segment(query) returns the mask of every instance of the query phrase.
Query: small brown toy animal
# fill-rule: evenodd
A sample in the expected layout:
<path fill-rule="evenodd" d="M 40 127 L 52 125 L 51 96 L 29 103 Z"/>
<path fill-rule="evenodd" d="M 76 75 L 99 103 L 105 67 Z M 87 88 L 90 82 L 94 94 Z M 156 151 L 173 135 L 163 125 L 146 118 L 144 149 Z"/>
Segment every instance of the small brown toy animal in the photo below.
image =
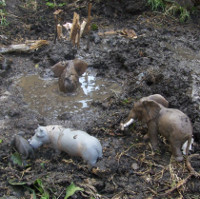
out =
<path fill-rule="evenodd" d="M 158 94 L 154 94 L 146 97 L 141 98 L 140 100 L 141 102 L 149 100 L 152 100 L 162 105 L 167 108 L 169 105 L 169 103 L 162 95 Z M 135 113 L 134 107 L 133 107 L 130 112 L 125 122 L 120 124 L 121 130 L 125 130 L 123 129 L 133 123 L 134 119 L 133 121 L 134 111 Z"/>
<path fill-rule="evenodd" d="M 28 158 L 34 158 L 35 154 L 34 156 L 34 151 L 32 147 L 26 139 L 25 139 L 20 135 L 15 135 L 12 141 L 11 142 L 11 146 L 12 146 L 21 154 L 23 158 L 27 159 Z"/>
<path fill-rule="evenodd" d="M 65 93 L 72 92 L 76 90 L 79 84 L 79 76 L 80 76 L 86 71 L 88 64 L 85 62 L 81 60 L 77 59 L 74 60 L 64 61 L 59 62 L 53 66 L 51 68 L 53 72 L 55 77 L 59 77 L 59 87 L 60 91 L 65 92 Z"/>
<path fill-rule="evenodd" d="M 192 138 L 192 126 L 189 118 L 184 113 L 177 109 L 167 108 L 160 104 L 155 101 L 151 100 L 148 98 L 141 98 L 139 101 L 135 102 L 134 106 L 129 115 L 129 118 L 132 118 L 132 120 L 137 119 L 147 124 L 148 128 L 148 135 L 153 149 L 156 149 L 158 146 L 158 132 L 168 140 L 171 148 L 172 153 L 176 160 L 177 161 L 182 161 L 183 157 L 181 149 L 185 142 L 187 142 L 186 155 L 188 155 L 189 148 L 191 144 Z M 121 124 L 122 127 L 127 126 L 126 122 L 125 124 Z"/>

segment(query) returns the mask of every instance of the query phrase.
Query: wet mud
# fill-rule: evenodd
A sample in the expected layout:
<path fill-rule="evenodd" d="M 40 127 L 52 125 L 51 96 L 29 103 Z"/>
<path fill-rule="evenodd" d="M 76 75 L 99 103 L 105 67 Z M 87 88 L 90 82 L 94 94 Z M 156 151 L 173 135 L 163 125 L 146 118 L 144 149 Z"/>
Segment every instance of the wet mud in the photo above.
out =
<path fill-rule="evenodd" d="M 21 38 L 28 39 L 48 39 L 49 44 L 30 53 L 15 53 L 1 55 L 8 61 L 8 67 L 0 68 L 0 128 L 1 150 L 0 154 L 1 166 L 0 197 L 31 198 L 32 192 L 27 187 L 34 189 L 34 184 L 37 179 L 41 179 L 51 198 L 64 198 L 66 189 L 72 182 L 85 190 L 77 192 L 70 198 L 139 198 L 199 198 L 199 180 L 193 176 L 181 187 L 163 196 L 165 192 L 187 178 L 189 173 L 184 162 L 178 164 L 172 159 L 168 144 L 163 138 L 159 136 L 160 150 L 153 153 L 148 142 L 143 139 L 147 131 L 147 127 L 137 121 L 124 131 L 119 130 L 120 122 L 124 121 L 135 101 L 145 96 L 157 93 L 163 95 L 169 102 L 170 108 L 178 108 L 190 117 L 193 127 L 194 141 L 191 163 L 195 170 L 199 172 L 200 159 L 198 155 L 200 151 L 200 86 L 200 56 L 199 52 L 200 46 L 199 24 L 192 20 L 187 23 L 183 24 L 172 18 L 166 16 L 161 13 L 152 13 L 147 7 L 143 7 L 142 0 L 135 11 L 125 12 L 116 6 L 120 1 L 115 4 L 94 4 L 93 12 L 98 14 L 93 16 L 93 23 L 98 24 L 99 30 L 91 31 L 89 39 L 89 50 L 87 49 L 88 41 L 88 36 L 82 37 L 79 49 L 73 47 L 70 41 L 64 40 L 53 42 L 54 36 L 53 12 L 46 8 L 44 4 L 39 4 L 39 8 L 43 9 L 43 13 L 35 11 L 32 15 L 26 13 L 26 20 L 18 19 L 20 23 L 16 29 L 4 29 L 2 33 L 8 36 L 7 40 L 1 40 L 1 45 L 7 45 Z M 15 134 L 21 131 L 25 133 L 23 138 L 30 139 L 38 125 L 59 125 L 86 131 L 100 140 L 103 148 L 103 159 L 97 163 L 97 167 L 92 170 L 81 159 L 69 157 L 66 153 L 57 154 L 54 150 L 46 146 L 42 147 L 35 152 L 35 158 L 26 160 L 22 166 L 14 165 L 11 157 L 14 151 L 10 143 Z M 58 88 L 58 79 L 53 77 L 50 68 L 59 61 L 70 60 L 76 58 L 82 59 L 88 63 L 88 69 L 79 79 L 80 85 L 76 92 L 72 94 L 61 93 Z M 137 33 L 137 39 L 129 38 L 120 34 L 106 35 L 101 36 L 97 33 L 113 30 L 121 30 L 125 28 L 132 29 Z M 75 9 L 83 16 L 87 16 L 87 6 L 83 3 L 74 7 L 66 6 L 65 19 L 71 20 Z M 21 23 L 25 25 L 30 24 L 30 29 L 19 27 Z M 16 10 L 17 15 L 24 13 L 26 9 L 22 11 Z M 130 2 L 126 4 L 127 10 L 131 10 Z M 11 19 L 11 25 L 17 22 Z M 44 18 L 38 19 L 38 14 Z M 16 37 L 12 40 L 14 33 Z M 40 194 L 36 191 L 37 197 Z"/>

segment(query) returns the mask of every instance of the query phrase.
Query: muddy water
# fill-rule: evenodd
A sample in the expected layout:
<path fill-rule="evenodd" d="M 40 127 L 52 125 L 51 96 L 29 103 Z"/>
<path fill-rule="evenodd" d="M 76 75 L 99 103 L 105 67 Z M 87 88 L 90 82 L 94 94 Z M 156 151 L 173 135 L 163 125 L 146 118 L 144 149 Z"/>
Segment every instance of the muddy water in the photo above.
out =
<path fill-rule="evenodd" d="M 17 81 L 17 86 L 20 91 L 24 97 L 24 101 L 28 104 L 31 109 L 36 111 L 45 117 L 51 118 L 55 118 L 59 115 L 65 112 L 73 113 L 78 112 L 84 109 L 91 109 L 91 102 L 94 100 L 103 100 L 110 96 L 111 94 L 120 92 L 120 87 L 117 83 L 104 79 L 96 78 L 96 75 L 90 71 L 87 71 L 83 76 L 79 78 L 80 86 L 75 93 L 71 94 L 65 94 L 59 91 L 58 84 L 58 79 L 53 78 L 43 79 L 38 75 L 32 75 L 20 77 Z"/>

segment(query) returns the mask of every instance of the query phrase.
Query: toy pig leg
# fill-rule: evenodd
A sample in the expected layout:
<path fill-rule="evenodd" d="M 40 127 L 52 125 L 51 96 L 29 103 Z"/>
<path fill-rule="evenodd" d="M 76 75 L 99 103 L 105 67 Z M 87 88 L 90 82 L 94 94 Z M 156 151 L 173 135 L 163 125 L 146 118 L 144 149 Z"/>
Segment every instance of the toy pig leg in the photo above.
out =
<path fill-rule="evenodd" d="M 150 142 L 152 146 L 153 150 L 157 150 L 158 148 L 158 139 L 157 130 L 157 126 L 155 122 L 154 121 L 150 121 L 147 125 L 148 125 L 148 136 L 150 140 Z"/>
<path fill-rule="evenodd" d="M 93 150 L 87 150 L 82 152 L 82 157 L 91 167 L 91 168 L 95 166 L 96 163 L 99 156 L 97 150 L 95 149 Z"/>

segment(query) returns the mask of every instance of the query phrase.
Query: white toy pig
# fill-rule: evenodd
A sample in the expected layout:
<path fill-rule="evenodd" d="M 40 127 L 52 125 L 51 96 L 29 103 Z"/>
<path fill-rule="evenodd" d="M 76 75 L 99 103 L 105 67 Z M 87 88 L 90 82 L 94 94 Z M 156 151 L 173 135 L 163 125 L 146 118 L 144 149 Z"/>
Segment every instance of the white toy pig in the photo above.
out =
<path fill-rule="evenodd" d="M 78 156 L 83 158 L 86 162 L 92 166 L 95 166 L 96 163 L 99 158 L 102 158 L 102 147 L 98 139 L 81 130 L 76 130 L 68 128 L 65 128 L 59 125 L 51 125 L 47 126 L 39 126 L 35 131 L 35 135 L 29 140 L 30 144 L 35 150 L 44 144 L 49 144 L 53 146 L 56 150 L 63 151 L 67 153 L 72 156 Z"/>

